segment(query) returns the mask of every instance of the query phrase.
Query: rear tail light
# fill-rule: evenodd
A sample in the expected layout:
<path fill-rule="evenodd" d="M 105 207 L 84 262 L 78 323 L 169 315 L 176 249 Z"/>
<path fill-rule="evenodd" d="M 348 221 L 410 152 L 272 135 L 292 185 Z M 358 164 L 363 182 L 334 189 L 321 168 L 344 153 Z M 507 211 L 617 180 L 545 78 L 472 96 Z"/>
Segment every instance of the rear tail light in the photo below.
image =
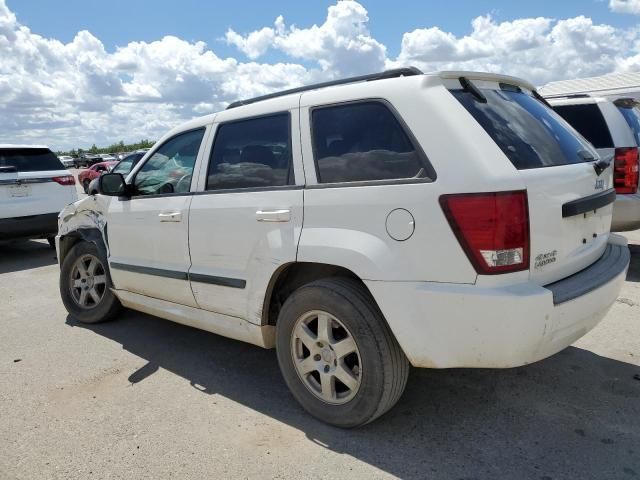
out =
<path fill-rule="evenodd" d="M 65 176 L 53 177 L 52 180 L 57 183 L 61 185 L 69 186 L 70 185 L 75 185 L 75 180 L 73 176 L 69 175 L 70 176 Z"/>
<path fill-rule="evenodd" d="M 627 194 L 634 193 L 638 190 L 639 170 L 639 161 L 638 148 L 616 148 L 614 160 L 614 186 L 617 194 Z"/>
<path fill-rule="evenodd" d="M 462 248 L 478 273 L 487 275 L 528 270 L 530 248 L 528 202 L 526 190 L 518 191 L 444 195 L 440 197 L 440 203 L 446 217 Z"/>

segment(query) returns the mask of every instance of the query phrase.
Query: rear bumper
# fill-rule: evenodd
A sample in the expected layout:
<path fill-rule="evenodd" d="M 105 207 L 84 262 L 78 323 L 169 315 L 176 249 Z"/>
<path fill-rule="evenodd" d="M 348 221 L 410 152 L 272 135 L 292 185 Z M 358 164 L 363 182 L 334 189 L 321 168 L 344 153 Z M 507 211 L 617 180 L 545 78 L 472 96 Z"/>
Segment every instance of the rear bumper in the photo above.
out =
<path fill-rule="evenodd" d="M 58 230 L 58 213 L 53 213 L 0 219 L 0 240 L 8 240 L 22 238 L 35 238 L 52 236 L 56 234 Z"/>
<path fill-rule="evenodd" d="M 365 282 L 377 301 L 399 343 L 413 366 L 428 368 L 505 368 L 525 365 L 550 356 L 565 348 L 590 331 L 606 314 L 617 297 L 625 278 L 629 263 L 629 252 L 627 246 L 610 243 L 604 256 L 582 272 L 546 287 L 528 283 L 498 288 L 485 288 L 467 284 L 454 284 L 423 282 Z M 579 287 L 589 279 L 588 289 Z M 603 271 L 608 271 L 607 277 L 600 276 Z"/>
<path fill-rule="evenodd" d="M 628 231 L 635 230 L 640 228 L 640 193 L 634 194 L 625 194 L 617 196 L 613 208 L 612 231 Z"/>

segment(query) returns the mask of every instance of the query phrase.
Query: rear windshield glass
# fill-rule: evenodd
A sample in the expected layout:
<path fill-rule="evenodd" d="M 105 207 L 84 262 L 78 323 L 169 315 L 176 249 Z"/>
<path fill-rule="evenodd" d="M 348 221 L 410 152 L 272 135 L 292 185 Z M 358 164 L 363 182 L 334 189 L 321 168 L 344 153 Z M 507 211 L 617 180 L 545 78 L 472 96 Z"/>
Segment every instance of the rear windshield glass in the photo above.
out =
<path fill-rule="evenodd" d="M 599 107 L 595 104 L 583 104 L 581 105 L 571 105 L 553 106 L 554 111 L 564 118 L 568 123 L 597 148 L 614 148 L 613 141 L 605 120 Z"/>
<path fill-rule="evenodd" d="M 482 89 L 481 93 L 487 99 L 486 103 L 479 101 L 471 92 L 464 90 L 452 90 L 451 92 L 487 132 L 516 168 L 520 170 L 571 164 L 594 160 L 598 156 L 591 145 L 550 108 L 528 94 L 521 91 Z"/>
<path fill-rule="evenodd" d="M 638 146 L 640 146 L 640 110 L 636 107 L 626 107 L 618 106 L 619 111 L 621 112 L 627 122 L 633 133 L 635 139 Z"/>
<path fill-rule="evenodd" d="M 19 148 L 15 149 L 0 149 L 0 167 L 7 166 L 12 166 L 16 167 L 18 171 L 22 172 L 60 170 L 64 169 L 64 167 L 58 158 L 49 149 L 43 148 Z"/>

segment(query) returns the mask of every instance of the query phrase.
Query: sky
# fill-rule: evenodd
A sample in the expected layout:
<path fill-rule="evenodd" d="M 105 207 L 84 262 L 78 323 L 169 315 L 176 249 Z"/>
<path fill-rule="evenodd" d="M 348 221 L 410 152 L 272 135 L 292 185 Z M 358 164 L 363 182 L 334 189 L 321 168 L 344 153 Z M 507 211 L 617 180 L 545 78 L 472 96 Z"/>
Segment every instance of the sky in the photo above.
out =
<path fill-rule="evenodd" d="M 39 143 L 57 150 L 157 138 L 167 130 L 191 118 L 222 109 L 231 101 L 310 83 L 414 64 L 424 71 L 451 69 L 480 70 L 523 76 L 539 86 L 554 80 L 640 70 L 640 0 L 538 0 L 534 2 L 459 0 L 260 1 L 204 2 L 197 0 L 66 0 L 62 2 L 28 0 L 0 0 L 0 143 Z"/>

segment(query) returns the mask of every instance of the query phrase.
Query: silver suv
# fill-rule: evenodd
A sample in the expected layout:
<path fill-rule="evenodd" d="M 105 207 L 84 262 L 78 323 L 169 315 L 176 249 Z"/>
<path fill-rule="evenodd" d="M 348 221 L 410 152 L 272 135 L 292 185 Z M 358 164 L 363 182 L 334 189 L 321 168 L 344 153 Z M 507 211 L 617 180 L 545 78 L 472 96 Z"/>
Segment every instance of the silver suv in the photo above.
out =
<path fill-rule="evenodd" d="M 640 228 L 640 194 L 638 190 L 639 168 L 638 146 L 640 145 L 640 111 L 637 101 L 630 99 L 619 99 L 613 100 L 602 97 L 594 97 L 582 94 L 559 97 L 547 98 L 554 110 L 596 147 L 602 158 L 612 158 L 614 166 L 614 185 L 617 195 L 613 210 L 612 231 L 628 231 Z"/>

